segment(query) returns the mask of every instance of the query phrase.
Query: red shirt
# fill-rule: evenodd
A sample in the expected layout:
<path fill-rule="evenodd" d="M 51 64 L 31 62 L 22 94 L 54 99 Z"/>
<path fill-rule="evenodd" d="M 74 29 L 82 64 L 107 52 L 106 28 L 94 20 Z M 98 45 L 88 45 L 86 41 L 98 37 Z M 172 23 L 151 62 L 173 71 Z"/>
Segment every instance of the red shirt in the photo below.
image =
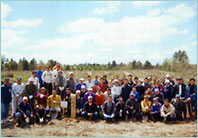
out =
<path fill-rule="evenodd" d="M 102 85 L 100 84 L 98 85 L 103 93 L 107 90 L 106 89 L 107 85 L 105 84 Z"/>

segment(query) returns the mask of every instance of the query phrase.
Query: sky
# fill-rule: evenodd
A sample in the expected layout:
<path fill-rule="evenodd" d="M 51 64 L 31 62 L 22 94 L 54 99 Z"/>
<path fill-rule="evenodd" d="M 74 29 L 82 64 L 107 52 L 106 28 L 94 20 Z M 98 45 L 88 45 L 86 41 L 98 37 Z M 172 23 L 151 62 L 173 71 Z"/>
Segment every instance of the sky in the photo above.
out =
<path fill-rule="evenodd" d="M 38 61 L 41 60 L 46 62 L 50 59 L 56 60 L 63 64 L 97 63 L 102 64 L 106 64 L 110 61 L 114 60 L 118 63 L 128 63 L 134 59 L 139 60 L 144 63 L 147 59 L 153 64 L 159 63 L 162 64 L 166 58 L 171 58 L 175 51 L 181 50 L 185 50 L 189 57 L 189 62 L 193 64 L 197 64 L 197 3 L 194 1 L 129 1 L 122 2 L 118 1 L 110 1 L 106 2 L 102 1 L 61 1 L 57 2 L 53 1 L 14 1 L 10 2 L 4 0 L 1 4 L 1 54 L 8 58 L 12 58 L 16 61 L 24 57 L 28 60 L 34 58 Z"/>

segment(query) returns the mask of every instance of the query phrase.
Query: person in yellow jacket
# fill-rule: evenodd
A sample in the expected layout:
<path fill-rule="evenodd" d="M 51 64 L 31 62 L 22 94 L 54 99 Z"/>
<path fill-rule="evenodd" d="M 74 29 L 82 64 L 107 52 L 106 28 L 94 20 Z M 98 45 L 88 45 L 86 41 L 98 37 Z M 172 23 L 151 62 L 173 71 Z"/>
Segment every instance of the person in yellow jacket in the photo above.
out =
<path fill-rule="evenodd" d="M 149 112 L 150 114 L 151 102 L 149 101 L 149 97 L 146 95 L 145 97 L 144 95 L 144 99 L 145 100 L 141 101 L 141 110 L 143 114 L 143 122 L 144 122 L 148 121 L 148 117 L 150 116 Z"/>
<path fill-rule="evenodd" d="M 46 110 L 51 112 L 50 113 L 50 114 L 52 118 L 56 118 L 56 114 L 58 113 L 58 116 L 61 117 L 61 107 L 60 109 L 61 97 L 60 96 L 56 94 L 56 90 L 53 90 L 52 93 L 53 94 L 49 96 L 47 100 L 47 105 Z"/>

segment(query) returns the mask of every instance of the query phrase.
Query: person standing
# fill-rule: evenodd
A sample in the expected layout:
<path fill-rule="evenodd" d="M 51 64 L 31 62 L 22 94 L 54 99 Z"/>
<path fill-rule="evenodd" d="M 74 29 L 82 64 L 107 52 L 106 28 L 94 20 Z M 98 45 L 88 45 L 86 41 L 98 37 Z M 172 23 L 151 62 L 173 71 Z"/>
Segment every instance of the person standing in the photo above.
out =
<path fill-rule="evenodd" d="M 4 85 L 1 86 L 1 120 L 5 120 L 7 119 L 10 105 L 12 99 L 11 90 L 12 89 L 10 85 L 9 84 L 9 79 L 4 79 Z"/>
<path fill-rule="evenodd" d="M 21 95 L 24 90 L 24 85 L 25 84 L 21 83 L 21 78 L 17 78 L 16 84 L 15 82 L 12 86 L 12 92 L 13 90 L 12 97 L 12 111 L 13 117 L 16 112 L 18 106 L 22 101 L 22 96 Z"/>
<path fill-rule="evenodd" d="M 46 71 L 43 72 L 42 77 L 43 85 L 47 90 L 48 95 L 51 95 L 52 93 L 52 88 L 53 76 L 51 70 L 50 72 L 50 68 L 48 65 L 46 68 Z"/>
<path fill-rule="evenodd" d="M 41 67 L 40 64 L 37 68 L 36 72 L 35 70 L 36 74 L 36 76 L 39 80 L 40 86 L 39 90 L 42 86 L 43 87 L 42 77 L 43 71 L 42 72 Z"/>
<path fill-rule="evenodd" d="M 74 76 L 73 72 L 70 72 L 69 75 L 69 79 L 67 80 L 67 84 L 66 88 L 69 88 L 71 92 L 71 93 L 75 93 L 75 83 Z"/>

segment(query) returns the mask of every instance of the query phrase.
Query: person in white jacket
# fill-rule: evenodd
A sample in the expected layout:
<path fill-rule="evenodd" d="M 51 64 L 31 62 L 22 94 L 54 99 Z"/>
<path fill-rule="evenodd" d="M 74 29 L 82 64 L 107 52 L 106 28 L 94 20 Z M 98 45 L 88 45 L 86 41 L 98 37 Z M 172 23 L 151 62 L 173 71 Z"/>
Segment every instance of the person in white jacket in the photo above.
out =
<path fill-rule="evenodd" d="M 171 103 L 170 104 L 168 99 L 167 98 L 166 100 L 165 98 L 164 103 L 161 108 L 160 112 L 161 116 L 165 119 L 162 121 L 166 122 L 170 121 L 174 121 L 175 117 L 175 108 Z"/>
<path fill-rule="evenodd" d="M 116 104 L 119 97 L 121 94 L 122 89 L 121 88 L 119 85 L 119 81 L 116 79 L 113 81 L 114 85 L 111 89 L 112 98 L 112 102 L 113 100 Z"/>
<path fill-rule="evenodd" d="M 52 94 L 52 89 L 53 75 L 51 71 L 50 72 L 50 68 L 48 65 L 46 68 L 46 71 L 43 72 L 42 77 L 43 84 L 46 89 L 47 89 L 48 96 Z"/>
<path fill-rule="evenodd" d="M 22 95 L 21 95 L 24 89 L 24 85 L 25 84 L 21 83 L 21 78 L 17 78 L 16 84 L 15 82 L 12 86 L 12 92 L 13 90 L 12 97 L 12 111 L 13 117 L 16 112 L 16 110 L 18 106 L 22 101 Z"/>
<path fill-rule="evenodd" d="M 33 84 L 36 85 L 37 89 L 37 95 L 39 93 L 40 85 L 38 77 L 36 77 L 36 72 L 34 71 L 33 70 L 32 75 L 28 80 L 28 83 L 26 84 L 29 84 L 29 81 L 31 77 L 33 80 Z"/>

